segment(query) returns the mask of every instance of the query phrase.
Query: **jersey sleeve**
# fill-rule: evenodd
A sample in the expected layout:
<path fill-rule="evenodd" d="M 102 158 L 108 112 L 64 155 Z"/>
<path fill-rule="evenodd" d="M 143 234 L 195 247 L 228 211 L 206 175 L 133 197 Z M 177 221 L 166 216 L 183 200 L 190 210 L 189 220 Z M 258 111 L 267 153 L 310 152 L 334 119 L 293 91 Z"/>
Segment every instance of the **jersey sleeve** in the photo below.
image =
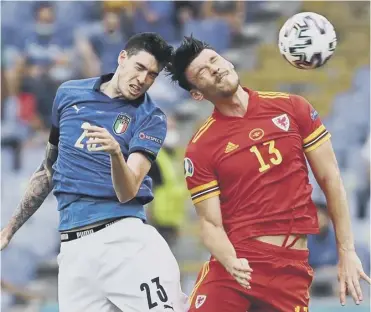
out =
<path fill-rule="evenodd" d="M 156 159 L 165 139 L 167 131 L 167 123 L 166 116 L 163 112 L 155 111 L 149 118 L 145 119 L 140 126 L 136 128 L 134 135 L 130 142 L 129 149 L 129 154 L 136 152 L 141 152 L 152 162 Z"/>
<path fill-rule="evenodd" d="M 300 96 L 295 95 L 291 95 L 291 99 L 294 106 L 295 115 L 298 125 L 300 134 L 302 138 L 303 149 L 306 153 L 314 150 L 330 139 L 331 135 L 330 134 L 322 123 L 318 113 L 307 100 Z"/>
<path fill-rule="evenodd" d="M 60 136 L 59 126 L 60 116 L 63 98 L 62 95 L 63 91 L 61 90 L 61 86 L 60 86 L 57 91 L 53 103 L 52 110 L 52 114 L 51 118 L 52 124 L 49 137 L 49 143 L 50 143 L 55 146 L 58 146 L 59 142 L 59 134 Z"/>
<path fill-rule="evenodd" d="M 56 95 L 53 102 L 52 111 L 52 126 L 56 128 L 59 128 L 59 123 L 61 108 L 63 104 L 62 102 L 63 100 L 63 89 L 62 84 L 58 89 L 56 93 Z"/>
<path fill-rule="evenodd" d="M 195 146 L 191 147 L 193 148 L 188 148 L 184 160 L 184 172 L 188 189 L 190 193 L 193 204 L 196 204 L 210 198 L 215 196 L 219 196 L 220 191 L 216 175 L 212 167 L 212 164 L 210 160 L 208 160 L 206 153 L 202 153 L 200 149 L 196 150 Z"/>

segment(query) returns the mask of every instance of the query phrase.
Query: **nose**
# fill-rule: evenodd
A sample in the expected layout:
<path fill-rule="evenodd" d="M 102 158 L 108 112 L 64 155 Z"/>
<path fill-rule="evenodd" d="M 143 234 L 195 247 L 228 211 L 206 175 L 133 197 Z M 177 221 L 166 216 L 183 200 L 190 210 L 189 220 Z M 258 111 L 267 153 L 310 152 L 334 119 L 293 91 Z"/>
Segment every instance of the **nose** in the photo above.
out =
<path fill-rule="evenodd" d="M 219 66 L 212 64 L 210 64 L 210 68 L 212 75 L 217 75 L 220 71 L 220 70 Z"/>
<path fill-rule="evenodd" d="M 137 78 L 138 82 L 138 84 L 142 86 L 145 82 L 147 74 L 146 72 L 142 72 Z"/>

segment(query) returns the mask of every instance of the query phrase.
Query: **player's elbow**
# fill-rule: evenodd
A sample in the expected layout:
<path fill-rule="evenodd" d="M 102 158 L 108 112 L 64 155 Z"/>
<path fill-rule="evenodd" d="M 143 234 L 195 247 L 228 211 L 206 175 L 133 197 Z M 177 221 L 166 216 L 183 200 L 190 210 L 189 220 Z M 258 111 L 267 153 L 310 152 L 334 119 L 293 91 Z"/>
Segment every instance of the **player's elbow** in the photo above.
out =
<path fill-rule="evenodd" d="M 203 218 L 201 218 L 200 221 L 200 232 L 201 238 L 204 243 L 212 238 L 214 233 L 217 231 L 224 231 L 223 226 L 222 224 L 217 224 L 219 223 L 212 222 Z"/>
<path fill-rule="evenodd" d="M 116 191 L 116 194 L 118 199 L 120 203 L 125 203 L 131 200 L 137 196 L 138 190 L 133 188 L 134 189 L 125 189 L 125 191 L 121 192 L 120 191 Z"/>
<path fill-rule="evenodd" d="M 120 203 L 126 203 L 133 199 L 136 196 L 131 194 L 127 194 L 121 195 L 117 194 L 117 197 Z"/>
<path fill-rule="evenodd" d="M 339 169 L 335 167 L 330 168 L 321 174 L 317 175 L 316 178 L 317 182 L 321 187 L 324 190 L 340 183 L 341 183 L 341 175 Z"/>

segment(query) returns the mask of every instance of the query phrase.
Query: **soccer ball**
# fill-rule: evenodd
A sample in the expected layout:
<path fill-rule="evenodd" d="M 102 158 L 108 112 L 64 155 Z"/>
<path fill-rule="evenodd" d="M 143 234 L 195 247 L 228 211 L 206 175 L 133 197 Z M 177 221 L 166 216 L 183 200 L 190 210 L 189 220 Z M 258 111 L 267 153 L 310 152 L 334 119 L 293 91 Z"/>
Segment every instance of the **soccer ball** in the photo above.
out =
<path fill-rule="evenodd" d="M 285 22 L 279 33 L 279 43 L 278 43 L 280 52 L 289 63 L 299 69 L 310 69 L 317 68 L 325 64 L 332 56 L 336 48 L 337 40 L 334 28 L 330 22 L 324 17 L 318 14 L 311 12 L 303 12 L 293 16 Z"/>

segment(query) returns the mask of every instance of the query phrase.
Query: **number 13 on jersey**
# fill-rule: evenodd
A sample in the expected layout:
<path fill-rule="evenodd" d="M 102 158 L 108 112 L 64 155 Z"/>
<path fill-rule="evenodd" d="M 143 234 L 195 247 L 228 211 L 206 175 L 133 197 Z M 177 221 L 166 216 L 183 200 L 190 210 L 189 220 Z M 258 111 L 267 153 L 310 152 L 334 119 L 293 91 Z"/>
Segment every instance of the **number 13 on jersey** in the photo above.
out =
<path fill-rule="evenodd" d="M 269 155 L 273 156 L 269 158 L 269 162 L 274 165 L 279 165 L 282 161 L 282 156 L 280 152 L 275 146 L 275 142 L 276 141 L 272 140 L 263 143 L 263 147 L 268 145 L 268 149 Z M 260 164 L 259 172 L 263 172 L 269 169 L 271 166 L 268 162 L 267 164 L 256 145 L 255 145 L 250 148 L 250 152 L 254 153 L 256 156 Z"/>

